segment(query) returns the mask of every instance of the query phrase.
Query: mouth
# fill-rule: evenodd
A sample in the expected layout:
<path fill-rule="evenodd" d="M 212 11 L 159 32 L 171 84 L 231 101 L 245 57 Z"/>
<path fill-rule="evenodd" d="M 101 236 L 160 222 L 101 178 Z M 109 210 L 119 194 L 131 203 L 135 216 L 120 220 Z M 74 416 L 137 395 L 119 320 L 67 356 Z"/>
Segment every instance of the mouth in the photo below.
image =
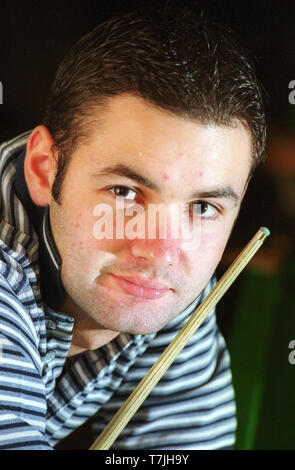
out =
<path fill-rule="evenodd" d="M 147 299 L 153 299 L 162 297 L 173 291 L 173 290 L 161 281 L 157 280 L 153 280 L 137 277 L 130 276 L 124 277 L 116 275 L 109 273 L 109 275 L 116 284 L 119 289 L 130 295 Z"/>

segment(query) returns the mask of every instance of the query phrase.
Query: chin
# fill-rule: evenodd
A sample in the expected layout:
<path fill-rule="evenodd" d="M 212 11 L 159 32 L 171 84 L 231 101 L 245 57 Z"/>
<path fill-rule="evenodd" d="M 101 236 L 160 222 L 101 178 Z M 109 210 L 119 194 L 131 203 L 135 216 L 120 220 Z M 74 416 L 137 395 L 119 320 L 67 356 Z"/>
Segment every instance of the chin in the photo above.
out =
<path fill-rule="evenodd" d="M 123 324 L 119 325 L 119 328 L 116 328 L 116 331 L 120 331 L 120 333 L 126 333 L 136 335 L 146 335 L 158 333 L 169 321 L 168 319 L 168 321 L 160 325 L 156 325 L 154 324 L 150 325 L 142 324 L 137 324 L 135 323 L 127 325 L 127 324 L 123 325 Z"/>

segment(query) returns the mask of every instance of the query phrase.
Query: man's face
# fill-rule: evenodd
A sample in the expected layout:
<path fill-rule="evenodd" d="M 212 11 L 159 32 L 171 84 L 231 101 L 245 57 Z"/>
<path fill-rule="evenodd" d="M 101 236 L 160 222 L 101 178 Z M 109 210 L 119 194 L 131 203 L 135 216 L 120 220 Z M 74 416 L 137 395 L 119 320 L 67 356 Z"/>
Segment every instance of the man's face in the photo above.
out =
<path fill-rule="evenodd" d="M 251 165 L 251 150 L 249 134 L 239 122 L 234 127 L 219 127 L 207 126 L 175 116 L 158 109 L 138 98 L 128 95 L 121 95 L 110 99 L 109 106 L 102 116 L 102 122 L 87 143 L 78 147 L 70 161 L 62 187 L 61 204 L 51 201 L 50 214 L 53 235 L 62 260 L 61 277 L 67 296 L 63 310 L 75 316 L 77 322 L 85 322 L 92 331 L 98 328 L 140 334 L 147 334 L 158 331 L 196 298 L 209 281 L 221 257 L 238 212 L 246 185 Z M 95 234 L 94 226 L 98 219 L 95 207 L 104 204 L 114 210 L 118 201 L 129 209 L 139 203 L 145 212 L 144 221 L 150 204 L 163 204 L 167 207 L 175 203 L 190 215 L 194 204 L 199 203 L 195 218 L 198 236 L 193 242 L 188 244 L 183 233 L 176 237 L 171 235 L 175 221 L 168 214 L 166 237 L 160 238 L 158 230 L 156 237 L 133 238 L 128 236 L 124 230 L 124 237 L 116 238 L 116 226 L 121 222 L 114 219 L 113 239 L 99 239 Z M 130 218 L 122 218 L 125 228 Z"/>

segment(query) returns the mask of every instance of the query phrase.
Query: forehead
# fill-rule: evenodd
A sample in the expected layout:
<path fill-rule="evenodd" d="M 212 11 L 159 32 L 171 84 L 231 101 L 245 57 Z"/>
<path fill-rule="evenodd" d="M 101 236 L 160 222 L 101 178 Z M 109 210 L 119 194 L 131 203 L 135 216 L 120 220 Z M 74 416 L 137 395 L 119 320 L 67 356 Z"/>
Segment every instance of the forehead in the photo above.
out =
<path fill-rule="evenodd" d="M 179 175 L 189 170 L 193 175 L 195 171 L 205 172 L 212 175 L 216 169 L 220 173 L 227 173 L 241 169 L 249 173 L 252 164 L 250 135 L 246 129 L 239 121 L 233 122 L 233 126 L 214 126 L 204 125 L 197 121 L 188 120 L 165 111 L 137 97 L 130 95 L 119 95 L 109 100 L 105 109 L 100 114 L 100 121 L 97 127 L 93 131 L 86 145 L 78 150 L 85 153 L 92 171 L 102 165 L 128 164 L 132 163 L 137 167 L 157 176 L 159 171 L 164 172 L 166 181 L 174 173 Z"/>

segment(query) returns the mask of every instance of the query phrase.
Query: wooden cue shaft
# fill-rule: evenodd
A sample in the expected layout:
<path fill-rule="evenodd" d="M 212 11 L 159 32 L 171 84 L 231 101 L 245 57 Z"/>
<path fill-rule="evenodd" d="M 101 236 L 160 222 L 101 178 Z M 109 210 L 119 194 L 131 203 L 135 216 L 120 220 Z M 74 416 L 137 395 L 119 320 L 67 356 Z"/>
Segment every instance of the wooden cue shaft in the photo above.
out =
<path fill-rule="evenodd" d="M 105 450 L 109 449 L 118 436 L 155 386 L 174 360 L 177 355 L 191 338 L 208 315 L 254 255 L 263 243 L 266 238 L 270 233 L 267 228 L 261 227 L 229 268 L 216 284 L 215 286 L 201 304 L 195 311 L 187 322 L 171 342 L 148 372 L 115 415 L 90 448 L 90 450 Z"/>

